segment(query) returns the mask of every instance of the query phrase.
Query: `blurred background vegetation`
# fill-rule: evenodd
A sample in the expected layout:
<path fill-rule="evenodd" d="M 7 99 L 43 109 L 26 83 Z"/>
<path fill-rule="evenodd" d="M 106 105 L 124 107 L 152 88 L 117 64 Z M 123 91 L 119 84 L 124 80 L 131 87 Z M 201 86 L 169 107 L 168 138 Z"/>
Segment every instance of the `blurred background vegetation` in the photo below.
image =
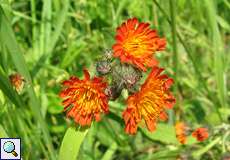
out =
<path fill-rule="evenodd" d="M 0 137 L 22 137 L 23 159 L 57 159 L 63 137 L 67 128 L 73 125 L 71 121 L 65 118 L 58 94 L 60 90 L 60 82 L 72 75 L 82 76 L 82 68 L 89 68 L 91 75 L 95 74 L 95 62 L 102 54 L 105 49 L 110 48 L 114 42 L 115 28 L 128 18 L 136 17 L 141 21 L 146 21 L 150 23 L 152 28 L 158 29 L 160 35 L 167 38 L 167 50 L 157 54 L 161 67 L 166 67 L 166 73 L 173 77 L 176 82 L 172 89 L 177 99 L 177 103 L 173 111 L 169 112 L 170 117 L 168 123 L 160 123 L 154 133 L 150 133 L 141 128 L 135 136 L 126 135 L 123 130 L 124 125 L 120 117 L 125 105 L 126 92 L 123 92 L 123 96 L 117 101 L 110 103 L 111 113 L 103 117 L 102 121 L 93 125 L 89 130 L 78 154 L 78 160 L 172 160 L 176 159 L 184 160 L 189 159 L 218 160 L 230 153 L 230 101 L 229 82 L 230 64 L 230 0 L 224 0 L 109 0 L 0 0 L 0 116 Z M 210 137 L 207 141 L 199 143 L 190 137 L 187 144 L 181 145 L 176 141 L 174 127 L 175 121 L 184 121 L 192 127 L 209 127 Z M 14 73 L 20 73 L 25 79 L 24 88 L 18 93 L 10 84 L 8 76 Z M 76 140 L 72 145 L 79 142 Z"/>

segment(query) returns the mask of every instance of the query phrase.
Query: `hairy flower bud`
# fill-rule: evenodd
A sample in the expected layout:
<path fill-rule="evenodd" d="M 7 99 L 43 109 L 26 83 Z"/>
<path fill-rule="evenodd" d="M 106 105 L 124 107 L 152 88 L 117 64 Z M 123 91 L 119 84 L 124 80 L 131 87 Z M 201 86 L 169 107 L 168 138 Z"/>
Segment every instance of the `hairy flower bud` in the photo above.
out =
<path fill-rule="evenodd" d="M 124 83 L 124 87 L 130 91 L 131 90 L 133 90 L 133 88 L 137 88 L 135 86 L 140 79 L 141 79 L 142 75 L 141 71 L 135 68 L 131 65 L 127 64 L 122 64 L 115 66 L 113 69 L 113 76 L 117 82 L 118 83 Z"/>
<path fill-rule="evenodd" d="M 111 68 L 111 66 L 110 62 L 109 62 L 105 60 L 101 60 L 103 61 L 98 61 L 96 64 L 96 71 L 99 73 L 97 74 L 104 75 L 110 72 Z"/>
<path fill-rule="evenodd" d="M 118 98 L 120 95 L 123 88 L 123 84 L 121 83 L 119 84 L 113 84 L 110 86 L 109 86 L 105 89 L 105 93 L 109 98 L 110 100 L 114 100 Z"/>

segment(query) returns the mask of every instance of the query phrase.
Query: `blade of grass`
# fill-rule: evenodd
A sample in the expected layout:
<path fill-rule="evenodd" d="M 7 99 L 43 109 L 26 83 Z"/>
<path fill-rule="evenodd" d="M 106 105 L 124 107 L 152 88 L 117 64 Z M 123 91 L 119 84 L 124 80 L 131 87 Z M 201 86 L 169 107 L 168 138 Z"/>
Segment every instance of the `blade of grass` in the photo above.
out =
<path fill-rule="evenodd" d="M 223 45 L 221 39 L 220 33 L 219 31 L 218 24 L 215 7 L 213 0 L 205 0 L 205 4 L 208 17 L 208 20 L 212 35 L 211 34 L 213 48 L 214 56 L 214 70 L 216 79 L 217 87 L 217 93 L 220 103 L 222 107 L 226 107 L 227 106 L 226 103 L 227 95 L 225 75 L 224 68 L 224 63 L 223 61 L 224 57 L 223 50 Z"/>
<path fill-rule="evenodd" d="M 4 48 L 0 48 L 0 56 L 1 54 L 0 64 L 3 70 L 4 70 L 7 74 L 9 70 L 7 61 L 8 57 L 8 55 L 6 53 L 6 49 Z"/>
<path fill-rule="evenodd" d="M 230 2 L 227 1 L 229 0 L 224 0 L 224 4 L 230 9 Z"/>
<path fill-rule="evenodd" d="M 27 145 L 31 143 L 30 139 L 29 141 L 29 136 L 28 132 L 27 125 L 24 120 L 22 116 L 24 115 L 21 113 L 20 114 L 21 111 L 22 110 L 17 108 L 15 111 L 15 112 L 19 114 L 14 115 L 13 113 L 14 116 L 13 119 L 14 117 L 14 122 L 17 122 L 18 134 L 20 131 L 20 135 L 22 135 L 24 143 L 24 144 L 28 144 Z"/>
<path fill-rule="evenodd" d="M 32 43 L 33 51 L 34 55 L 40 55 L 38 54 L 39 50 L 38 52 L 39 45 L 37 40 L 38 38 L 38 31 L 36 13 L 36 2 L 35 0 L 31 0 L 30 3 L 31 10 L 32 26 Z"/>
<path fill-rule="evenodd" d="M 78 130 L 78 131 L 74 128 L 68 128 L 64 136 L 61 146 L 58 159 L 61 160 L 65 160 L 63 159 L 70 160 L 76 160 L 77 157 L 80 149 L 80 147 L 88 131 L 87 129 L 83 131 Z"/>
<path fill-rule="evenodd" d="M 181 152 L 181 149 L 176 149 L 172 150 L 168 149 L 163 149 L 165 150 L 161 150 L 148 155 L 146 158 L 146 154 L 141 155 L 139 156 L 138 154 L 137 159 L 138 160 L 144 160 L 142 159 L 147 160 L 175 160 Z"/>
<path fill-rule="evenodd" d="M 121 0 L 123 1 L 119 1 L 119 4 L 116 11 L 115 10 L 115 14 L 113 18 L 113 22 L 112 25 L 113 23 L 113 28 L 115 28 L 118 24 L 118 18 L 121 13 L 126 6 L 127 6 L 129 2 L 125 0 Z"/>
<path fill-rule="evenodd" d="M 179 32 L 177 31 L 176 30 L 177 36 L 177 37 L 180 42 L 183 46 L 186 51 L 186 52 L 188 55 L 188 56 L 192 63 L 194 70 L 197 73 L 195 74 L 200 81 L 202 85 L 202 86 L 210 95 L 210 92 L 199 69 L 198 65 L 192 56 L 192 53 L 190 49 L 183 39 Z M 172 25 L 172 22 L 168 15 L 163 9 L 160 5 L 156 0 L 153 0 L 153 1 L 160 11 L 165 17 L 170 25 Z"/>
<path fill-rule="evenodd" d="M 25 19 L 29 21 L 35 22 L 37 21 L 33 19 L 29 16 L 23 13 L 16 11 L 15 12 L 12 8 L 8 7 L 10 6 L 6 4 L 2 4 L 3 9 L 4 7 L 5 12 L 8 11 L 6 12 L 11 13 L 15 16 Z"/>
<path fill-rule="evenodd" d="M 5 130 L 1 124 L 0 125 L 0 138 L 7 138 L 8 136 Z"/>
<path fill-rule="evenodd" d="M 63 5 L 62 9 L 63 8 L 57 15 L 57 20 L 58 21 L 54 22 L 55 29 L 54 32 L 51 33 L 51 37 L 48 46 L 47 51 L 40 57 L 38 61 L 35 65 L 31 73 L 32 77 L 34 77 L 42 67 L 45 63 L 52 55 L 53 54 L 51 54 L 57 42 L 60 35 L 61 35 L 61 31 L 66 19 L 68 13 L 69 5 L 69 0 L 64 0 L 62 1 Z"/>
<path fill-rule="evenodd" d="M 51 158 L 51 159 L 55 159 L 54 156 L 54 151 L 51 140 L 46 123 L 42 117 L 40 110 L 40 105 L 39 101 L 36 96 L 35 92 L 32 85 L 32 80 L 28 71 L 25 60 L 21 51 L 17 43 L 14 33 L 6 16 L 1 6 L 0 9 L 0 41 L 2 46 L 7 48 L 9 54 L 18 72 L 23 76 L 25 80 L 28 85 L 25 87 L 30 99 L 30 104 L 31 110 L 33 113 L 33 115 L 37 121 L 38 125 L 39 123 L 39 128 L 41 128 L 45 142 L 49 151 Z"/>
<path fill-rule="evenodd" d="M 87 45 L 81 40 L 79 40 L 76 45 L 72 46 L 74 47 L 69 47 L 69 48 L 65 54 L 62 61 L 60 65 L 62 69 L 63 68 L 64 68 L 70 65 L 80 53 L 84 50 Z"/>
<path fill-rule="evenodd" d="M 38 52 L 42 55 L 48 52 L 50 45 L 49 47 L 50 41 L 51 24 L 51 17 L 52 9 L 51 4 L 52 4 L 50 0 L 43 0 L 42 17 L 41 29 L 39 30 L 41 30 L 40 37 L 40 52 Z"/>
<path fill-rule="evenodd" d="M 198 64 L 193 57 L 192 54 L 191 50 L 182 37 L 180 32 L 177 29 L 176 34 L 177 32 L 177 37 L 180 42 L 184 48 L 188 56 L 191 61 L 195 72 L 195 76 L 197 76 L 197 78 L 205 91 L 208 93 L 207 96 L 209 99 L 213 99 L 213 95 L 208 88 L 206 82 L 205 84 L 205 79 L 203 77 L 199 68 L 199 65 Z M 166 18 L 169 24 L 172 25 L 172 23 L 168 15 L 167 14 L 156 0 L 153 0 L 153 1 L 160 11 Z M 214 108 L 216 111 L 220 120 L 223 121 L 223 119 L 217 107 L 214 107 Z"/>
<path fill-rule="evenodd" d="M 112 160 L 112 157 L 114 153 L 115 153 L 117 148 L 118 148 L 118 146 L 116 142 L 112 143 L 111 145 L 108 149 L 103 156 L 101 160 Z"/>
<path fill-rule="evenodd" d="M 221 141 L 221 137 L 217 137 L 216 139 L 211 141 L 207 146 L 203 147 L 200 149 L 196 151 L 191 155 L 196 159 L 202 155 L 203 154 L 207 152 L 215 145 Z"/>
<path fill-rule="evenodd" d="M 176 96 L 176 103 L 175 107 L 180 107 L 179 102 L 178 84 L 178 79 L 177 81 L 178 73 L 178 62 L 179 64 L 178 57 L 177 43 L 176 34 L 176 14 L 175 16 L 176 8 L 176 2 L 177 1 L 173 0 L 168 1 L 170 2 L 170 12 L 172 25 L 171 28 L 172 39 L 173 47 L 173 58 L 174 74 L 174 82 L 175 80 L 174 88 L 174 92 Z M 169 123 L 172 124 L 173 124 L 174 119 L 174 115 L 172 110 L 170 110 L 169 113 Z"/>

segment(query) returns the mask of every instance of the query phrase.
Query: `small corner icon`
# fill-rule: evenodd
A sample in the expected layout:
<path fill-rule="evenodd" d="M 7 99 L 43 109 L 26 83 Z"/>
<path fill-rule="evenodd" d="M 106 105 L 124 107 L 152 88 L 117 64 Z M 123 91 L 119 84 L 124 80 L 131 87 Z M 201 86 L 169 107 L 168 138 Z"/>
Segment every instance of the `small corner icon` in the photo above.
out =
<path fill-rule="evenodd" d="M 21 158 L 21 139 L 19 138 L 0 138 L 0 144 L 1 148 L 0 153 L 0 160 L 20 160 Z"/>

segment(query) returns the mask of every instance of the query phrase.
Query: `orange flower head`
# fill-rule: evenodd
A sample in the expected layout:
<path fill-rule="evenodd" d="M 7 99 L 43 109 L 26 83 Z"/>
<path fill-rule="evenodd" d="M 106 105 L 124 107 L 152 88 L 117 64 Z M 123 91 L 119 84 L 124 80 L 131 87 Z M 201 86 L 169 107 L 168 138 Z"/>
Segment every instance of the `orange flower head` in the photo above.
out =
<path fill-rule="evenodd" d="M 207 128 L 197 128 L 192 134 L 193 137 L 197 139 L 197 141 L 201 141 L 199 142 L 206 140 L 209 136 L 209 134 Z"/>
<path fill-rule="evenodd" d="M 117 29 L 116 35 L 115 40 L 116 38 L 116 43 L 112 46 L 114 53 L 114 57 L 119 57 L 122 63 L 123 62 L 129 63 L 144 71 L 146 71 L 146 67 L 152 67 L 156 65 L 157 65 L 157 61 L 153 58 L 153 53 L 165 49 L 166 44 L 166 40 L 163 38 L 159 38 L 159 37 L 156 30 L 154 30 L 150 29 L 149 25 L 151 24 L 147 23 L 139 23 L 137 19 L 135 18 L 131 18 L 133 19 L 129 19 L 125 22 L 119 27 Z"/>
<path fill-rule="evenodd" d="M 9 78 L 11 83 L 14 88 L 15 86 L 15 88 L 18 92 L 23 88 L 25 80 L 24 79 L 20 74 L 16 73 L 9 76 Z"/>
<path fill-rule="evenodd" d="M 81 126 L 90 125 L 92 120 L 94 119 L 97 121 L 101 120 L 100 119 L 100 114 L 103 113 L 108 113 L 109 109 L 108 108 L 108 101 L 104 91 L 107 86 L 108 85 L 104 82 L 103 82 L 102 78 L 96 77 L 90 80 L 90 76 L 88 71 L 84 69 L 84 78 L 85 79 L 81 80 L 74 76 L 70 78 L 70 79 L 63 82 L 63 86 L 65 87 L 60 93 L 60 97 L 64 99 L 63 101 L 63 105 L 65 106 L 64 110 L 67 111 L 67 116 L 70 117 L 74 118 L 75 122 L 81 125 Z"/>
<path fill-rule="evenodd" d="M 188 128 L 185 123 L 181 122 L 177 122 L 179 123 L 176 123 L 175 127 L 176 133 L 176 137 L 178 141 L 182 144 L 185 144 L 186 143 L 186 139 L 187 133 Z"/>
<path fill-rule="evenodd" d="M 165 113 L 165 109 L 169 109 L 172 108 L 174 103 L 175 103 L 175 99 L 172 95 L 169 90 L 170 87 L 173 83 L 173 79 L 167 77 L 169 76 L 165 75 L 160 75 L 163 70 L 162 68 L 154 67 L 153 67 L 151 72 L 145 82 L 141 87 L 140 91 L 128 97 L 127 102 L 127 107 L 125 111 L 123 112 L 123 116 L 125 123 L 125 131 L 130 134 L 135 134 L 137 130 L 138 124 L 139 123 L 141 122 L 142 118 L 144 119 L 147 127 L 149 131 L 153 131 L 155 130 L 158 119 L 163 120 L 167 120 L 167 114 Z"/>

